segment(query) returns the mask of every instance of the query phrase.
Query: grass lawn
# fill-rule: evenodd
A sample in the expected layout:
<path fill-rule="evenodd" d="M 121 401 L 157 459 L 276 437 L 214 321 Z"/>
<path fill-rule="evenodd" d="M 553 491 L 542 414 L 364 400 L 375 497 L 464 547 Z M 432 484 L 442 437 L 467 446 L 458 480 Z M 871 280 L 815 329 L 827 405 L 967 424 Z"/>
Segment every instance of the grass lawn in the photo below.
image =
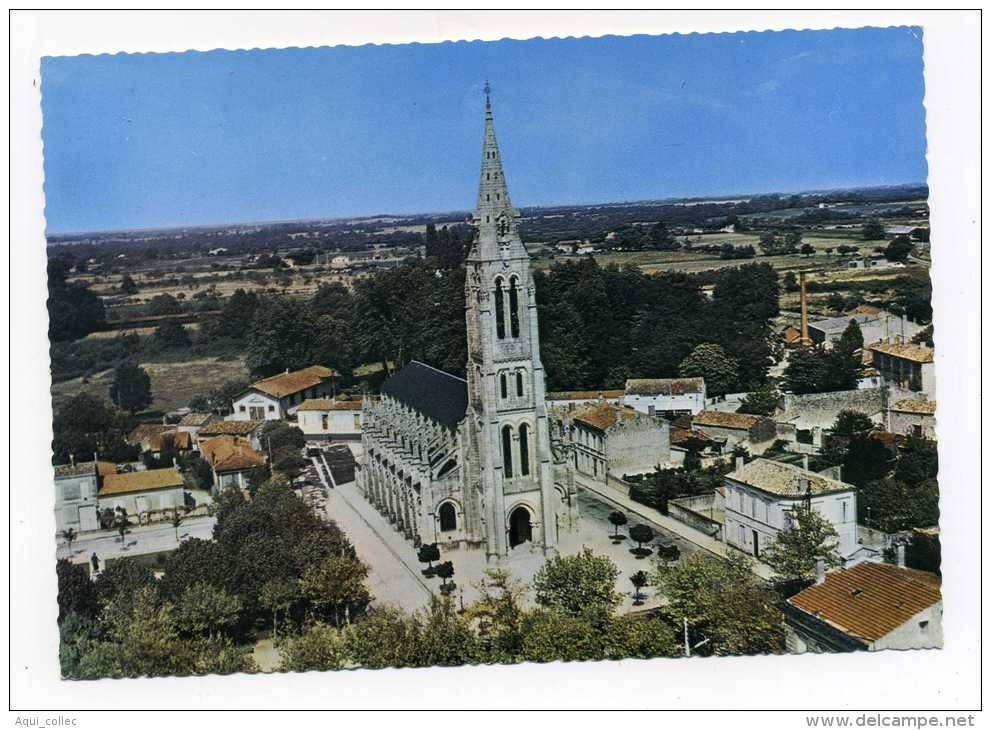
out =
<path fill-rule="evenodd" d="M 184 362 L 162 363 L 140 363 L 150 377 L 153 401 L 150 411 L 165 412 L 188 405 L 194 396 L 208 394 L 229 380 L 249 380 L 249 373 L 242 359 L 203 358 Z M 83 378 L 76 378 L 53 385 L 52 392 L 53 398 L 58 399 L 86 392 L 109 401 L 109 390 L 114 370 L 107 370 L 89 378 L 85 383 Z"/>

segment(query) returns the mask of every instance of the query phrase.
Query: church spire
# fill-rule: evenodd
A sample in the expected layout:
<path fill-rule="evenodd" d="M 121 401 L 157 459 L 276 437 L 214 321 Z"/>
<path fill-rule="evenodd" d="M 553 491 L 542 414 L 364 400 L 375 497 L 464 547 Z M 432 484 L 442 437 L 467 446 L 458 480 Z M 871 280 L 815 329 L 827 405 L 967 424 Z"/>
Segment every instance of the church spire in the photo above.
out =
<path fill-rule="evenodd" d="M 517 211 L 512 208 L 506 184 L 495 134 L 491 102 L 491 87 L 486 80 L 484 91 L 486 100 L 482 160 L 476 210 L 473 221 L 478 230 L 480 242 L 502 240 L 516 233 Z"/>

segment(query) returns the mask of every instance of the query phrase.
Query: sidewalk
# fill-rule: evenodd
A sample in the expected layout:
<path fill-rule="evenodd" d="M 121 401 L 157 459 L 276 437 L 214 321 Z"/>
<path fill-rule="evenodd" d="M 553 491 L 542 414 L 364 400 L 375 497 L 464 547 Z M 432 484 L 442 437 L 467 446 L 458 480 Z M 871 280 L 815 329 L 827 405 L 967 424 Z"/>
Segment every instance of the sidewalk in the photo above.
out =
<path fill-rule="evenodd" d="M 727 557 L 732 549 L 723 543 L 672 518 L 664 515 L 655 509 L 637 502 L 616 488 L 588 481 L 576 473 L 576 482 L 583 488 L 620 509 L 634 514 L 656 527 L 660 527 L 675 534 L 709 552 L 720 557 Z M 755 560 L 750 560 L 753 572 L 764 580 L 770 580 L 772 572 L 768 566 Z"/>
<path fill-rule="evenodd" d="M 419 573 L 420 564 L 410 562 L 416 558 L 414 549 L 358 492 L 354 482 L 333 486 L 326 480 L 330 475 L 320 463 L 317 471 L 328 488 L 326 511 L 328 517 L 336 522 L 354 545 L 360 559 L 369 567 L 368 588 L 379 604 L 392 604 L 408 613 L 429 605 L 431 591 Z"/>

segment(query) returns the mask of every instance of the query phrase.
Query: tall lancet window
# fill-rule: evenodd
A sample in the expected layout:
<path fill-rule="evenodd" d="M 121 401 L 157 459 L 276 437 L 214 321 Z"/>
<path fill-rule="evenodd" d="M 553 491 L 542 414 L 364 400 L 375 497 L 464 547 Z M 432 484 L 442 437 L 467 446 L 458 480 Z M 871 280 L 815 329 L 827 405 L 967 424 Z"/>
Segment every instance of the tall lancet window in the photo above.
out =
<path fill-rule="evenodd" d="M 503 282 L 501 278 L 497 278 L 495 284 L 495 292 L 494 296 L 495 302 L 496 330 L 498 339 L 504 339 L 506 334 L 505 319 L 505 307 L 503 286 Z"/>
<path fill-rule="evenodd" d="M 529 428 L 527 424 L 520 425 L 519 434 L 520 462 L 520 472 L 522 476 L 527 476 L 530 472 L 530 465 L 529 442 L 528 434 Z"/>
<path fill-rule="evenodd" d="M 514 338 L 518 338 L 520 334 L 519 299 L 519 289 L 517 277 L 513 276 L 510 280 L 509 298 L 511 335 Z"/>
<path fill-rule="evenodd" d="M 502 442 L 503 462 L 504 478 L 510 478 L 513 476 L 512 451 L 512 427 L 507 425 L 502 428 Z"/>
<path fill-rule="evenodd" d="M 524 393 L 524 379 L 522 370 L 518 370 L 516 373 L 516 393 L 517 397 L 523 397 Z"/>

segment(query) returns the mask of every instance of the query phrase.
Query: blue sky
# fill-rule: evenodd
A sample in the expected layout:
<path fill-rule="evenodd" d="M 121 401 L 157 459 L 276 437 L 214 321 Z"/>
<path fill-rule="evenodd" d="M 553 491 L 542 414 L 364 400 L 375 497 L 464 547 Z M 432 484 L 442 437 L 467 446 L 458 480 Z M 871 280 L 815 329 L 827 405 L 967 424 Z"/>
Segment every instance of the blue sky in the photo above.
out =
<path fill-rule="evenodd" d="M 484 79 L 491 79 L 497 132 L 514 205 L 527 206 L 922 182 L 926 179 L 921 28 L 872 29 L 570 39 L 63 57 L 42 59 L 46 214 L 49 233 L 354 215 L 462 210 L 472 207 L 480 159 Z"/>

